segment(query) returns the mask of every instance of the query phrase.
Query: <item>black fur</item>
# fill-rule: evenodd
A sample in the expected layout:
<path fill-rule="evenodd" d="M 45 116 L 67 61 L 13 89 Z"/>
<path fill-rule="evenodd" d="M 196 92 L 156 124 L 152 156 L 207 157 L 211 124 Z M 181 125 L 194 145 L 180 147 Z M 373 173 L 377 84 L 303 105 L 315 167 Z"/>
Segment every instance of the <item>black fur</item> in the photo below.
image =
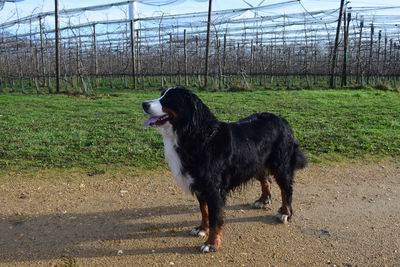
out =
<path fill-rule="evenodd" d="M 205 202 L 208 206 L 209 222 L 209 227 L 221 227 L 223 223 L 222 209 L 226 201 L 227 194 L 234 189 L 254 178 L 266 177 L 266 173 L 272 174 L 275 178 L 286 199 L 283 203 L 280 212 L 290 217 L 293 213 L 291 205 L 292 201 L 294 171 L 307 165 L 307 160 L 298 143 L 290 126 L 286 120 L 273 114 L 265 112 L 254 114 L 237 122 L 229 123 L 219 121 L 208 108 L 194 93 L 181 87 L 177 87 L 169 91 L 160 101 L 163 107 L 175 111 L 170 121 L 178 137 L 178 143 L 176 149 L 182 164 L 182 173 L 188 174 L 195 180 L 190 189 L 198 198 L 200 205 Z"/>

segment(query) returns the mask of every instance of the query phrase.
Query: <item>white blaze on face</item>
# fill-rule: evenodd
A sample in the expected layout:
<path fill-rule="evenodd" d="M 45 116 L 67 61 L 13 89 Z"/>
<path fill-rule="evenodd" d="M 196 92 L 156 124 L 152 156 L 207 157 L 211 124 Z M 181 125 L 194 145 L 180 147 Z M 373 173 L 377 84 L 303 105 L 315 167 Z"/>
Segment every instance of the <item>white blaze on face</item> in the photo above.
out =
<path fill-rule="evenodd" d="M 153 116 L 162 116 L 167 114 L 162 110 L 161 100 L 171 88 L 168 88 L 161 97 L 153 100 L 146 101 L 144 102 L 150 104 L 150 106 L 148 110 L 148 113 Z"/>

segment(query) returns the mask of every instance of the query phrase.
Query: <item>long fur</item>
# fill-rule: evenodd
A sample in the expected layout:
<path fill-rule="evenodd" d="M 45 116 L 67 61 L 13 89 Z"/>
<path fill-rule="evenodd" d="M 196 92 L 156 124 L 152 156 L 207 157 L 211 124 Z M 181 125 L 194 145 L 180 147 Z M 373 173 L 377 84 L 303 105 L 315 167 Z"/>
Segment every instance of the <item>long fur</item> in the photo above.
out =
<path fill-rule="evenodd" d="M 299 145 L 289 124 L 285 119 L 267 112 L 253 114 L 237 122 L 230 123 L 219 121 L 202 101 L 193 92 L 181 87 L 176 87 L 163 94 L 160 102 L 165 112 L 171 115 L 170 123 L 177 142 L 175 148 L 180 160 L 182 175 L 191 178 L 190 190 L 198 198 L 200 205 L 207 203 L 208 210 L 209 227 L 222 227 L 223 223 L 222 209 L 226 201 L 227 194 L 231 191 L 247 182 L 253 178 L 264 177 L 266 172 L 274 176 L 282 192 L 282 205 L 280 213 L 290 218 L 293 212 L 291 205 L 292 199 L 294 173 L 296 169 L 304 168 L 307 164 L 307 160 Z"/>

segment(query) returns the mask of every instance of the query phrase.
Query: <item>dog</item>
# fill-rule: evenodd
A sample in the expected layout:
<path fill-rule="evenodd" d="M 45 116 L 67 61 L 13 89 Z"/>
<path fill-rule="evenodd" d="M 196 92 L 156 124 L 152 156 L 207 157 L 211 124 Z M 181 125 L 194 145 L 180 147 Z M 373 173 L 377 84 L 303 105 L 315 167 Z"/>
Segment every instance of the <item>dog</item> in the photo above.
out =
<path fill-rule="evenodd" d="M 152 116 L 145 121 L 144 125 L 158 128 L 163 138 L 165 158 L 177 183 L 185 192 L 195 195 L 198 200 L 202 217 L 200 225 L 189 232 L 195 236 L 208 236 L 207 241 L 199 248 L 204 253 L 218 251 L 221 247 L 221 239 L 223 231 L 223 209 L 228 193 L 253 179 L 260 180 L 262 194 L 258 200 L 254 202 L 253 207 L 260 208 L 271 203 L 271 183 L 270 174 L 274 177 L 281 190 L 282 204 L 280 208 L 278 217 L 284 224 L 293 216 L 292 200 L 294 176 L 295 170 L 307 167 L 307 158 L 300 148 L 292 129 L 287 121 L 281 117 L 267 112 L 257 113 L 236 122 L 230 123 L 219 121 L 197 95 L 183 87 L 174 87 L 164 91 L 159 98 L 143 102 L 142 107 L 145 113 Z"/>

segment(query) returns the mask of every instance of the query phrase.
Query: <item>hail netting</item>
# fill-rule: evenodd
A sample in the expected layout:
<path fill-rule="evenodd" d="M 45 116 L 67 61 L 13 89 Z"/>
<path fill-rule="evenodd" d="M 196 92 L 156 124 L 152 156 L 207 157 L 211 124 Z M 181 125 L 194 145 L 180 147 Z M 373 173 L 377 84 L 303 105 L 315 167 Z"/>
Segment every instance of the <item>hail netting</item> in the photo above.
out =
<path fill-rule="evenodd" d="M 124 81 L 117 86 L 131 87 L 131 69 L 135 63 L 138 85 L 145 86 L 151 79 L 153 84 L 180 84 L 199 85 L 203 70 L 207 21 L 207 12 L 195 12 L 175 15 L 161 14 L 152 17 L 134 18 L 137 25 L 133 33 L 134 60 L 131 56 L 132 50 L 130 22 L 127 13 L 127 6 L 134 1 L 125 1 L 111 4 L 64 10 L 60 10 L 61 22 L 60 32 L 61 70 L 64 86 L 74 88 L 85 81 L 90 86 L 100 86 L 99 81 L 109 80 L 112 87 L 114 78 Z M 293 0 L 253 7 L 213 11 L 212 16 L 212 31 L 210 61 L 210 72 L 218 86 L 226 86 L 237 78 L 245 77 L 259 79 L 259 83 L 266 82 L 272 75 L 286 77 L 292 75 L 319 77 L 327 74 L 334 40 L 338 13 L 338 8 L 313 11 L 286 13 L 287 8 L 299 5 L 299 1 Z M 54 74 L 54 47 L 55 31 L 52 23 L 54 12 L 44 12 L 0 24 L 0 79 L 15 86 L 15 81 L 33 84 L 38 88 L 51 87 Z M 361 7 L 354 6 L 346 11 L 352 13 L 350 24 L 349 39 L 348 74 L 359 79 L 363 77 L 399 77 L 399 58 L 400 15 L 384 13 L 388 10 L 400 10 L 400 6 L 383 6 Z M 100 12 L 109 9 L 121 10 L 121 19 L 109 19 L 89 20 L 86 16 L 87 12 Z M 143 0 L 135 2 L 152 5 L 163 5 L 178 1 L 149 1 Z M 338 67 L 342 64 L 343 58 L 339 55 Z"/>

